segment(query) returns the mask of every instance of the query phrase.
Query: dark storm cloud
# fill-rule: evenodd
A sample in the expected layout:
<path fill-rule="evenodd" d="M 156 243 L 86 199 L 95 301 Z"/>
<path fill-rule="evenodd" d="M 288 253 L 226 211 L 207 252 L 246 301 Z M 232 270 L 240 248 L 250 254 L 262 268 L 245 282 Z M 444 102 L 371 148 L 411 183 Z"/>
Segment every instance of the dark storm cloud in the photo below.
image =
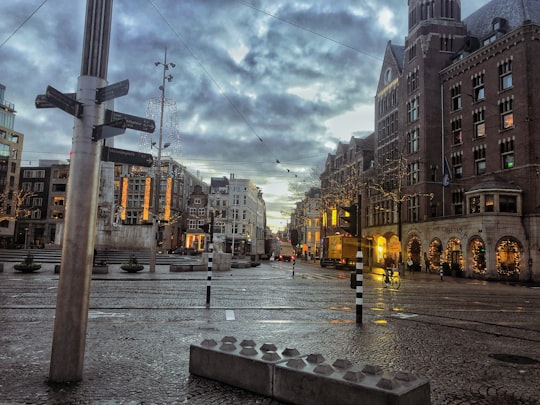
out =
<path fill-rule="evenodd" d="M 262 187 L 270 217 L 280 217 L 279 212 L 294 206 L 294 201 L 287 196 L 287 183 L 302 181 L 312 167 L 319 167 L 338 142 L 348 142 L 353 134 L 367 134 L 373 130 L 373 98 L 387 40 L 403 45 L 407 27 L 407 0 L 357 0 L 333 2 L 322 0 L 297 1 L 185 0 L 114 0 L 108 83 L 130 79 L 130 90 L 127 96 L 115 100 L 115 110 L 144 117 L 150 99 L 159 97 L 163 69 L 153 63 L 163 59 L 166 46 L 169 60 L 177 65 L 168 72 L 175 77 L 166 87 L 167 98 L 176 101 L 178 123 L 182 153 L 172 156 L 208 181 L 211 176 L 228 176 L 233 173 Z M 1 2 L 0 44 L 13 35 L 0 49 L 1 83 L 7 86 L 6 100 L 15 103 L 18 112 L 15 129 L 25 134 L 23 164 L 43 159 L 67 159 L 71 145 L 73 118 L 58 110 L 35 110 L 33 99 L 51 85 L 64 92 L 75 92 L 80 68 L 86 0 L 49 0 L 14 34 L 15 30 L 42 4 L 44 0 L 20 0 L 16 2 Z M 129 131 L 115 139 L 116 147 L 151 152 L 148 141 L 142 145 L 140 133 Z M 481 0 L 474 6 L 462 1 L 463 17 L 486 2 Z"/>

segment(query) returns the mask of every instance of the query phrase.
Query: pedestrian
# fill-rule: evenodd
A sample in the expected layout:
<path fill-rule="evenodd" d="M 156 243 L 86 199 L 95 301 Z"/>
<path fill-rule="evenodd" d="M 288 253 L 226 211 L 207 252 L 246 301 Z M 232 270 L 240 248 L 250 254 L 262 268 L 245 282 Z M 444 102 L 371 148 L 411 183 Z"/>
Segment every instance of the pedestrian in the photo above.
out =
<path fill-rule="evenodd" d="M 429 273 L 429 268 L 430 264 L 429 259 L 426 252 L 424 252 L 424 259 L 425 267 L 426 267 L 425 269 L 426 273 Z"/>

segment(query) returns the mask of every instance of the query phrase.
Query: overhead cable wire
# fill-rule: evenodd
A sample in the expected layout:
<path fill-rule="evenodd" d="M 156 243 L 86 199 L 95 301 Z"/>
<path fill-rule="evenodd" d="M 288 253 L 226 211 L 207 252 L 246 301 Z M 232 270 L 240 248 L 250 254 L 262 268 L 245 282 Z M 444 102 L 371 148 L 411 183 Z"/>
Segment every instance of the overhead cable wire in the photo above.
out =
<path fill-rule="evenodd" d="M 362 54 L 378 61 L 382 61 L 382 58 L 374 56 L 360 49 L 356 48 L 352 46 L 336 40 L 311 29 L 301 25 L 293 21 L 288 20 L 271 13 L 265 10 L 259 8 L 248 2 L 240 0 L 236 0 L 241 3 L 247 7 L 266 15 L 277 20 L 295 27 L 320 37 L 326 40 L 347 48 L 356 52 Z"/>
<path fill-rule="evenodd" d="M 6 40 L 3 41 L 0 45 L 0 49 L 21 29 L 34 15 L 48 0 L 44 0 L 24 21 L 8 36 Z"/>
<path fill-rule="evenodd" d="M 242 119 L 246 124 L 253 134 L 260 142 L 264 144 L 273 156 L 273 154 L 269 146 L 265 143 L 263 139 L 257 132 L 253 126 L 246 117 L 227 95 L 217 81 L 205 67 L 203 64 L 173 26 L 169 22 L 166 18 L 156 6 L 153 0 L 148 0 L 151 4 L 160 17 L 176 36 L 182 43 L 199 66 L 215 85 L 219 91 L 226 99 L 235 111 Z M 277 162 L 278 160 L 276 157 L 275 159 Z"/>

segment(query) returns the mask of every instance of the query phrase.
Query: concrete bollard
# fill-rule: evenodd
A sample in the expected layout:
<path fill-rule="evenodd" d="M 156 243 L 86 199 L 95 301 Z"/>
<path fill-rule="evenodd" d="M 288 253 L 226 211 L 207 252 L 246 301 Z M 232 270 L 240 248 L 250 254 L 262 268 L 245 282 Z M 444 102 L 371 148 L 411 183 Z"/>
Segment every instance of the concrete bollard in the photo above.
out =
<path fill-rule="evenodd" d="M 430 404 L 430 384 L 425 378 L 417 378 L 407 373 L 396 373 L 384 372 L 381 367 L 370 365 L 353 365 L 348 359 L 338 359 L 331 363 L 327 363 L 324 359 L 315 358 L 311 355 L 304 359 L 275 364 L 273 396 L 276 400 L 301 405 L 315 404 L 322 405 L 347 404 L 358 404 L 363 403 L 373 405 L 383 404 L 412 405 Z M 299 360 L 304 363 L 299 364 Z"/>
<path fill-rule="evenodd" d="M 222 339 L 220 344 L 213 340 L 205 340 L 199 345 L 190 345 L 190 357 L 189 370 L 192 374 L 218 381 L 266 396 L 272 397 L 273 379 L 273 366 L 276 362 L 287 361 L 293 355 L 299 354 L 295 349 L 286 349 L 279 353 L 276 347 L 272 345 L 263 345 L 258 349 L 253 341 L 245 340 L 238 344 L 236 338 L 228 336 Z"/>
<path fill-rule="evenodd" d="M 263 344 L 259 349 L 253 340 L 244 340 L 238 345 L 236 337 L 226 336 L 219 343 L 214 340 L 205 340 L 199 345 L 191 344 L 189 370 L 192 374 L 218 381 L 273 398 L 279 401 L 297 404 L 313 404 L 324 405 L 365 403 L 369 404 L 422 405 L 431 403 L 429 381 L 406 372 L 394 372 L 385 371 L 379 366 L 367 364 L 354 365 L 348 359 L 339 359 L 328 363 L 322 354 L 301 355 L 296 349 L 279 349 L 273 344 Z"/>

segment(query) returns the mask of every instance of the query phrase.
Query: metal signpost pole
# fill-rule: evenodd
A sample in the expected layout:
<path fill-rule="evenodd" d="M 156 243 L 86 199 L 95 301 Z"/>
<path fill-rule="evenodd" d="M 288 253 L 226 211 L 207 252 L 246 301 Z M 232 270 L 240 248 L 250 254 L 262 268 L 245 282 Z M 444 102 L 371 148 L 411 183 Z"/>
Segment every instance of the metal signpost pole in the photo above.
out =
<path fill-rule="evenodd" d="M 54 382 L 72 382 L 82 380 L 88 310 L 93 261 L 93 248 L 96 228 L 101 142 L 93 142 L 93 128 L 103 118 L 104 105 L 96 103 L 96 89 L 106 85 L 113 0 L 87 0 L 87 6 L 81 72 L 75 104 L 68 101 L 68 97 L 58 97 L 57 93 L 48 89 L 47 98 L 58 107 L 72 113 L 75 117 L 65 222 L 63 238 L 61 267 L 58 288 L 49 379 Z"/>
<path fill-rule="evenodd" d="M 153 211 L 154 211 L 152 227 L 153 240 L 151 245 L 149 269 L 151 273 L 155 272 L 156 266 L 156 261 L 159 227 L 160 204 L 161 184 L 161 157 L 163 146 L 163 127 L 165 98 L 165 83 L 172 80 L 172 76 L 167 74 L 169 67 L 175 67 L 175 63 L 167 63 L 167 49 L 165 48 L 164 62 L 155 62 L 156 66 L 163 65 L 162 85 L 160 86 L 161 94 L 160 106 L 161 106 L 160 118 L 159 137 L 157 149 L 158 149 L 154 179 L 155 183 L 154 188 L 154 196 Z M 169 145 L 165 145 L 166 148 Z"/>

